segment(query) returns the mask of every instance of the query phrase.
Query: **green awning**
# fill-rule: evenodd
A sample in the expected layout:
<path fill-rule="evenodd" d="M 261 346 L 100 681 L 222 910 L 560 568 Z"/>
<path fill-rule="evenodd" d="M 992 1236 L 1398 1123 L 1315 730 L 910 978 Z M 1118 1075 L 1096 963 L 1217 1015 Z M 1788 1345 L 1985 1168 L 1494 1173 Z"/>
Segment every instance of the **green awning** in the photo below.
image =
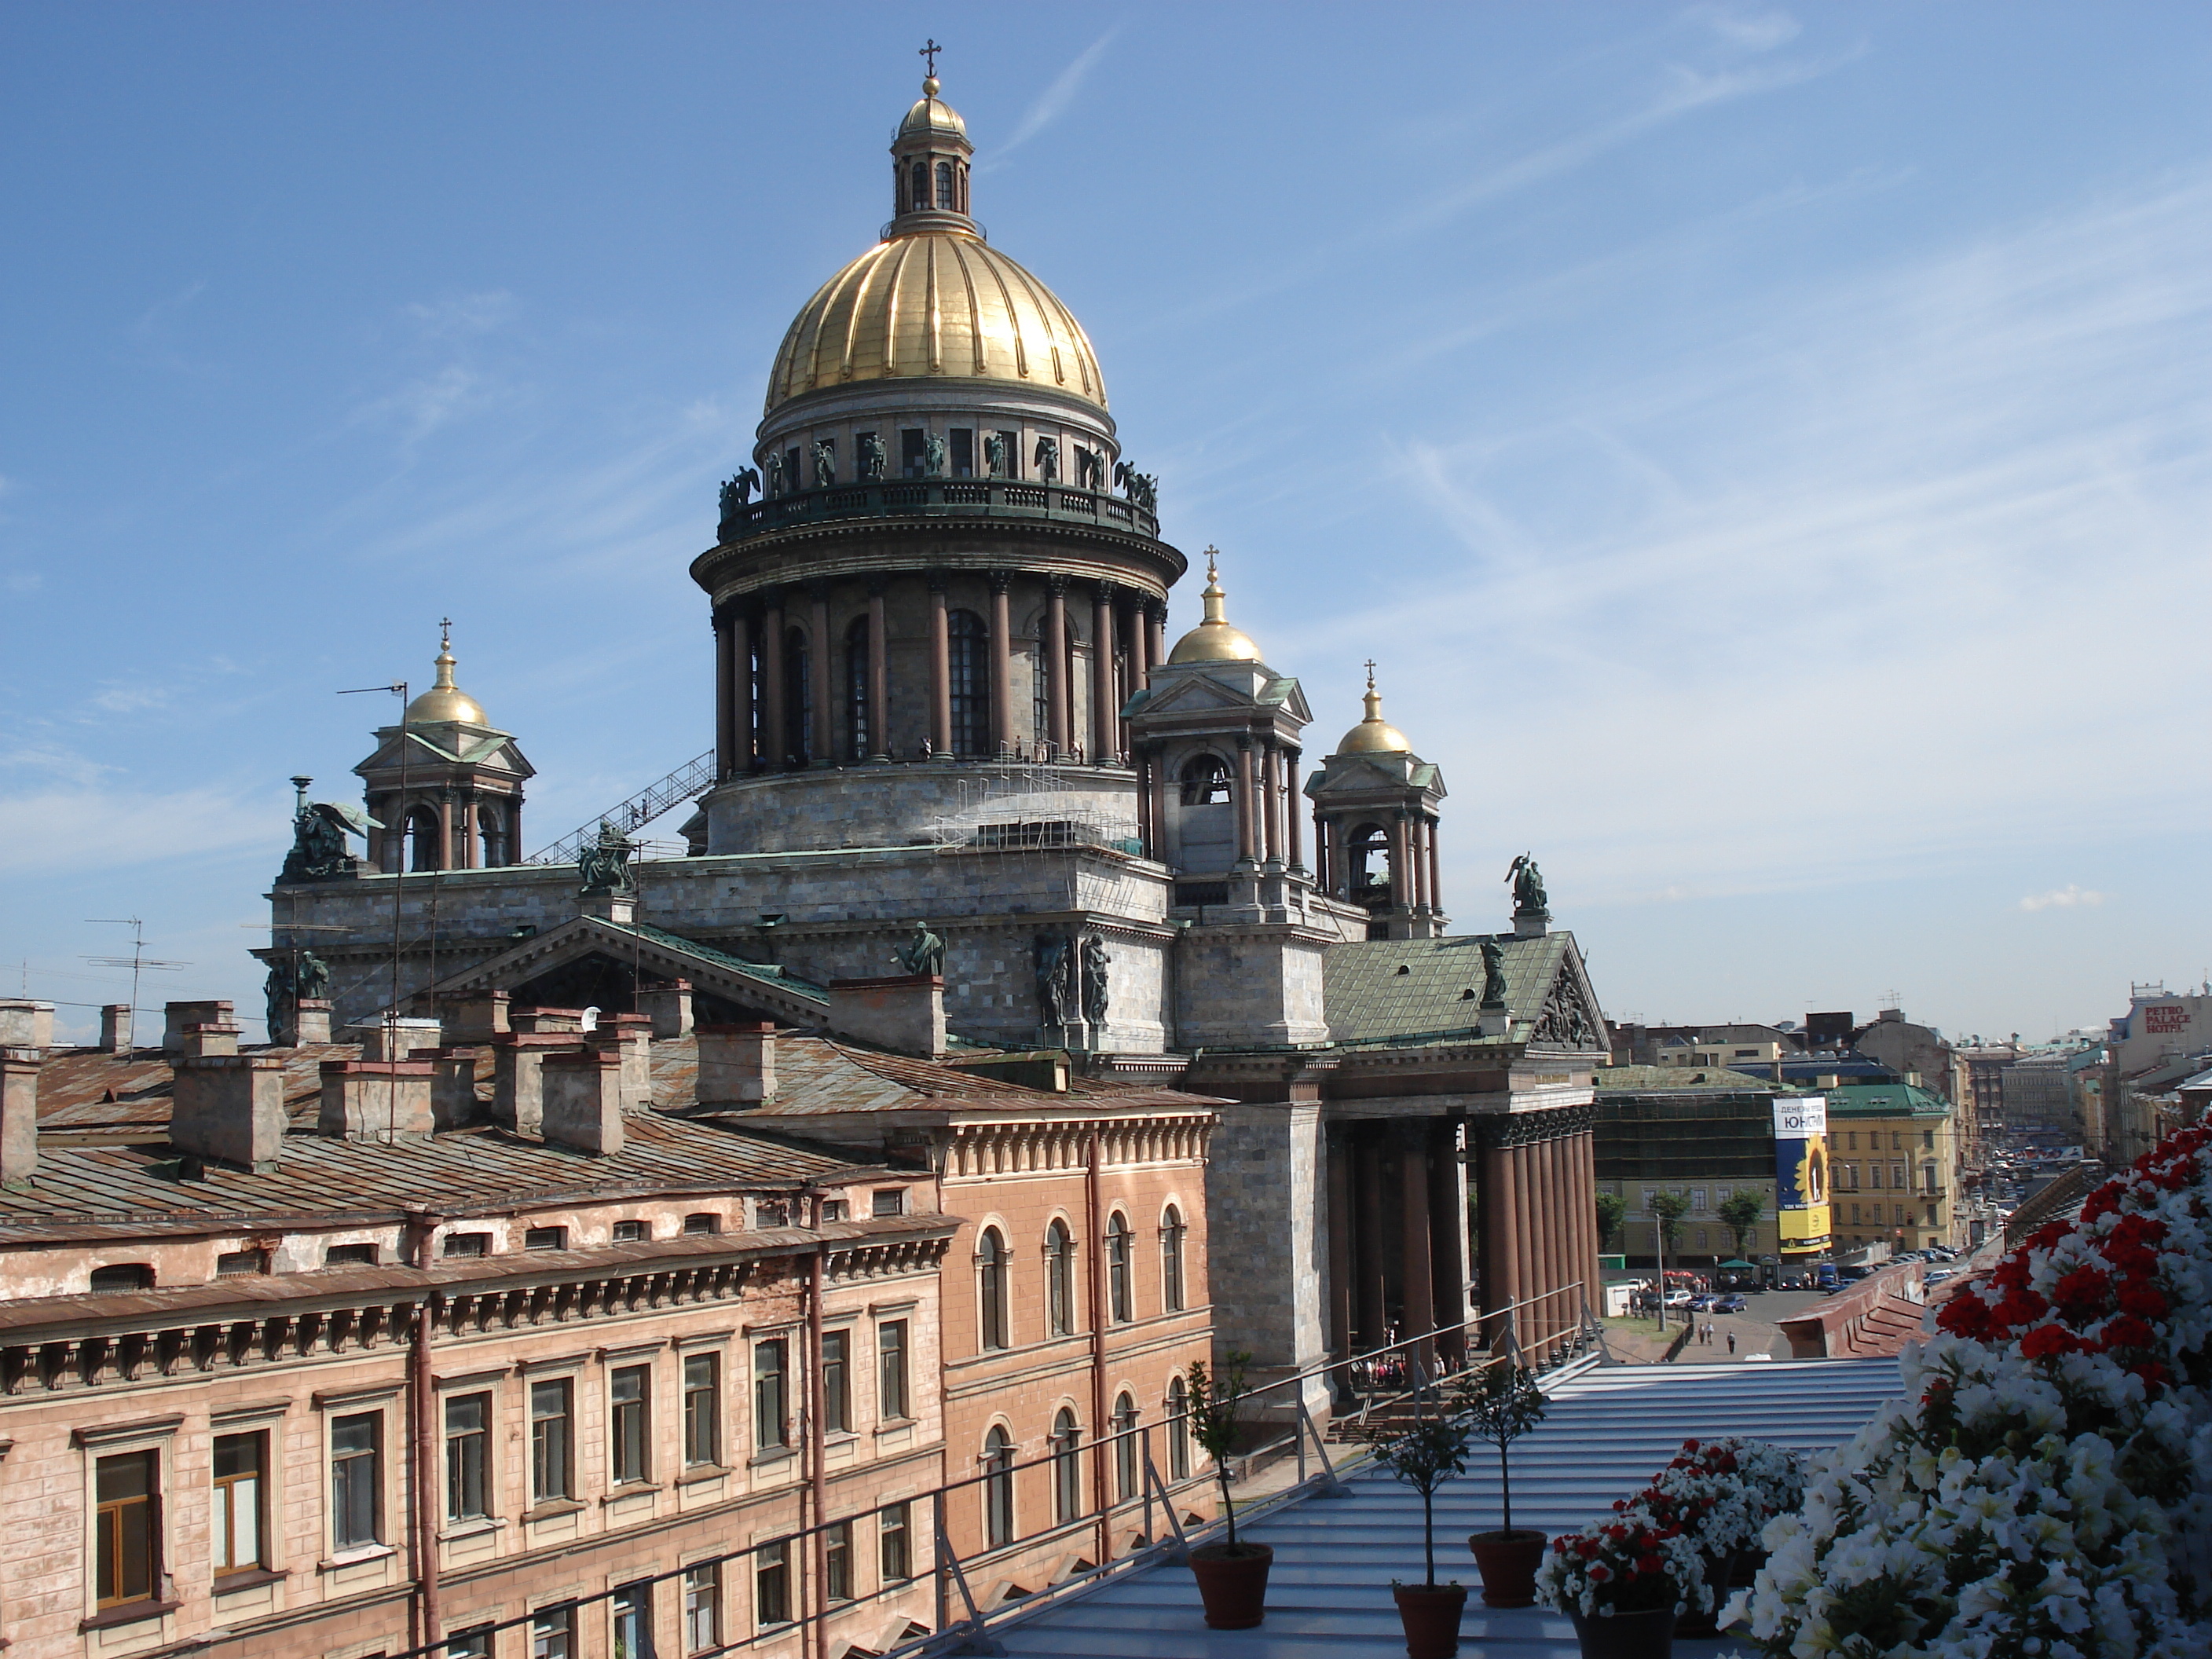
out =
<path fill-rule="evenodd" d="M 1724 1261 L 1719 1264 L 1720 1268 L 1725 1270 L 1754 1270 L 1754 1263 L 1739 1259 Z"/>

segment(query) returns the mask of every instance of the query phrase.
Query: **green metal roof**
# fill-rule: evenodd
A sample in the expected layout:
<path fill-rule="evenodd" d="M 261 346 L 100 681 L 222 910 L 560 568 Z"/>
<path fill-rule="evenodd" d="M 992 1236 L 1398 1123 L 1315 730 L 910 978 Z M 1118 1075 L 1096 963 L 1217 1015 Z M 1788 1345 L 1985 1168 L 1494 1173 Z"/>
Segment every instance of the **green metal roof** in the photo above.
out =
<path fill-rule="evenodd" d="M 1538 938 L 1517 939 L 1509 935 L 1467 935 L 1422 939 L 1349 941 L 1331 946 L 1324 958 L 1326 1008 L 1331 1033 L 1340 1045 L 1401 1042 L 1417 1037 L 1438 1042 L 1474 1042 L 1479 1038 L 1480 1000 L 1486 976 L 1480 946 L 1490 939 L 1502 946 L 1507 1006 L 1516 1040 L 1526 1040 L 1525 1023 L 1536 1019 L 1573 944 L 1571 933 L 1553 933 Z"/>
<path fill-rule="evenodd" d="M 1948 1117 L 1954 1109 L 1949 1103 L 1929 1091 L 1908 1084 L 1890 1084 L 1842 1085 L 1819 1091 L 1825 1094 L 1829 1117 L 1880 1118 L 1906 1116 Z"/>

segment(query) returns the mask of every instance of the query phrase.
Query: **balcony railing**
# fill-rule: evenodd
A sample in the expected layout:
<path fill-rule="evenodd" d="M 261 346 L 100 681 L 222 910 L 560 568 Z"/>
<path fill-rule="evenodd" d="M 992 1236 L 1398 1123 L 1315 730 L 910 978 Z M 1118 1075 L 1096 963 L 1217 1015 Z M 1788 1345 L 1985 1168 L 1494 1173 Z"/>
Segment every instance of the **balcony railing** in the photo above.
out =
<path fill-rule="evenodd" d="M 1158 538 L 1157 516 L 1122 496 L 1060 485 L 996 479 L 902 478 L 797 491 L 731 507 L 720 522 L 717 538 L 724 545 L 793 526 L 848 519 L 921 517 L 981 518 L 1085 524 Z"/>

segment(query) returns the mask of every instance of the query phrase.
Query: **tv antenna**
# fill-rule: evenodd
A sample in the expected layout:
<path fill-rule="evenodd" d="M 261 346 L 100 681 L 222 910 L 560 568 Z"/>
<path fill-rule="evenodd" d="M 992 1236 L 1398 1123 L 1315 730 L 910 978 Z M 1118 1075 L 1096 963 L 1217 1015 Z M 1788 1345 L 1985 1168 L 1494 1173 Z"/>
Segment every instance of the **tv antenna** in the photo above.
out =
<path fill-rule="evenodd" d="M 143 952 L 143 920 L 135 916 L 129 918 L 85 919 L 88 925 L 125 925 L 134 928 L 131 956 L 90 956 L 82 958 L 95 965 L 114 968 L 130 967 L 133 973 L 131 1003 L 134 1017 L 137 1011 L 142 971 L 177 971 L 192 965 L 187 961 L 146 958 Z"/>
<path fill-rule="evenodd" d="M 386 1014 L 385 1051 L 388 1059 L 396 1058 L 400 1003 L 401 957 L 404 914 L 402 905 L 411 809 L 407 799 L 407 767 L 410 751 L 408 719 L 410 684 L 404 678 L 384 685 L 343 690 L 336 695 L 389 694 L 399 698 L 402 710 L 398 730 L 399 764 L 399 831 L 393 863 L 392 937 L 391 969 L 391 1001 Z M 398 1073 L 392 1072 L 388 1094 L 388 1138 L 396 1139 Z M 441 619 L 441 629 L 449 638 L 450 621 Z M 450 849 L 441 847 L 440 868 Z M 386 826 L 386 837 L 392 834 L 392 826 Z M 448 647 L 441 643 L 441 655 Z"/>

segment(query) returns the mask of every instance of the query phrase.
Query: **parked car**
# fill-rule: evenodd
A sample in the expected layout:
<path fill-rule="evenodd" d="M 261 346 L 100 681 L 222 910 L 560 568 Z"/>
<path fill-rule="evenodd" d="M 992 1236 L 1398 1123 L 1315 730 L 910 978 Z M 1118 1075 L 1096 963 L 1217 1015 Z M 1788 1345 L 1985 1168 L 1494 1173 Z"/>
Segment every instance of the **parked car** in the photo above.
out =
<path fill-rule="evenodd" d="M 1923 1284 L 1932 1285 L 1957 1276 L 1956 1271 L 1948 1269 L 1929 1271 L 1924 1277 Z"/>
<path fill-rule="evenodd" d="M 1708 1310 L 1713 1308 L 1716 1299 L 1713 1294 L 1709 1292 L 1699 1292 L 1692 1297 L 1688 1305 L 1694 1310 Z"/>
<path fill-rule="evenodd" d="M 1712 1303 L 1712 1310 L 1717 1313 L 1738 1313 L 1747 1310 L 1748 1304 L 1747 1298 L 1740 1294 L 1730 1293 L 1719 1297 Z"/>
<path fill-rule="evenodd" d="M 1694 1299 L 1693 1293 L 1686 1288 L 1668 1291 L 1665 1298 L 1665 1305 L 1669 1308 L 1687 1308 L 1692 1306 Z"/>
<path fill-rule="evenodd" d="M 1855 1283 L 1869 1276 L 1871 1268 L 1859 1266 L 1848 1266 L 1841 1268 L 1838 1277 L 1843 1283 Z"/>

